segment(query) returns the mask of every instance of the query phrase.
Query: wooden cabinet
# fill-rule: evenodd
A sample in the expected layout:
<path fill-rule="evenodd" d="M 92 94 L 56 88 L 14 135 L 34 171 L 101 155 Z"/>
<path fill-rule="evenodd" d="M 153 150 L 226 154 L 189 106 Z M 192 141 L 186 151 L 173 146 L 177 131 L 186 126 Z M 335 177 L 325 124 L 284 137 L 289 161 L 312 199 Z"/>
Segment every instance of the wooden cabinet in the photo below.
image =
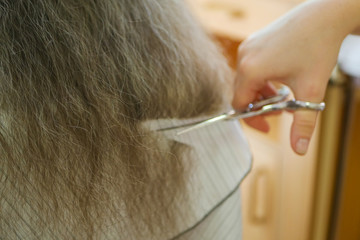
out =
<path fill-rule="evenodd" d="M 337 181 L 334 197 L 333 212 L 333 218 L 329 230 L 329 239 L 336 240 L 360 240 L 360 36 L 348 36 L 343 43 L 339 56 L 339 65 L 344 74 L 348 77 L 345 108 L 346 107 L 345 117 L 344 132 L 342 140 L 342 147 L 339 159 Z"/>
<path fill-rule="evenodd" d="M 296 155 L 291 149 L 289 141 L 292 116 L 288 112 L 278 116 L 269 117 L 271 129 L 270 134 L 262 134 L 244 125 L 244 130 L 248 138 L 253 155 L 253 168 L 242 184 L 242 198 L 244 240 L 329 240 L 360 240 L 360 104 L 360 38 L 356 46 L 359 50 L 355 55 L 352 47 L 349 51 L 355 56 L 358 62 L 341 61 L 341 68 L 347 72 L 350 78 L 335 71 L 327 90 L 326 99 L 327 107 L 321 115 L 307 154 L 303 157 Z M 224 48 L 224 53 L 227 57 L 231 66 L 235 68 L 237 47 L 243 40 L 257 30 L 262 28 L 292 8 L 301 1 L 270 0 L 188 0 L 190 8 L 198 18 L 208 32 L 214 36 Z"/>
<path fill-rule="evenodd" d="M 244 240 L 270 239 L 283 240 L 287 239 L 300 240 L 307 240 L 310 233 L 314 187 L 319 127 L 317 126 L 315 133 L 310 145 L 307 155 L 303 157 L 296 155 L 291 149 L 289 141 L 290 129 L 292 118 L 290 114 L 285 113 L 279 116 L 270 117 L 271 132 L 267 135 L 258 132 L 244 125 L 245 132 L 249 140 L 254 157 L 254 162 L 252 171 L 244 181 L 242 186 L 243 206 Z M 258 212 L 263 213 L 262 221 L 258 221 L 252 216 L 257 216 Z M 259 195 L 258 191 L 265 191 Z"/>
<path fill-rule="evenodd" d="M 339 240 L 345 239 L 348 240 L 360 240 L 360 78 L 351 78 L 351 90 L 352 88 L 349 104 L 349 109 L 344 142 L 343 154 L 339 165 L 340 169 L 338 177 L 338 184 L 336 190 L 336 201 L 334 207 L 334 218 L 329 233 L 330 239 Z"/>
<path fill-rule="evenodd" d="M 287 239 L 298 240 L 307 240 L 310 233 L 310 224 L 314 191 L 315 170 L 317 153 L 318 131 L 317 127 L 307 155 L 303 157 L 296 155 L 291 149 L 289 140 L 292 117 L 288 112 L 281 115 L 269 118 L 271 129 L 270 134 L 263 134 L 244 125 L 244 130 L 248 138 L 253 154 L 253 168 L 242 184 L 242 198 L 244 240 L 283 240 Z M 255 31 L 263 27 L 296 5 L 287 1 L 278 1 L 256 0 L 251 1 L 239 0 L 194 0 L 189 2 L 191 8 L 204 26 L 220 43 L 224 48 L 225 54 L 228 58 L 231 66 L 235 67 L 237 47 L 241 41 Z"/>

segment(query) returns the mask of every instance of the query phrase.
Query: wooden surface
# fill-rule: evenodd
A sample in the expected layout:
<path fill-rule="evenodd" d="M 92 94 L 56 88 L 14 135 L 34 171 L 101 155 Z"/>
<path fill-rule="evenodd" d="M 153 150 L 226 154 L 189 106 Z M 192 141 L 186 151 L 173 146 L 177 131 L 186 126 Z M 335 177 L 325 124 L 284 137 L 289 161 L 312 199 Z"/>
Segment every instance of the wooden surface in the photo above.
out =
<path fill-rule="evenodd" d="M 311 227 L 309 239 L 320 240 L 325 240 L 329 239 L 330 228 L 333 214 L 334 198 L 335 194 L 336 182 L 339 165 L 341 164 L 339 158 L 342 151 L 344 136 L 346 113 L 347 95 L 349 88 L 349 78 L 337 68 L 333 73 L 330 83 L 327 88 L 325 99 L 326 107 L 322 114 L 320 132 L 319 156 L 316 165 L 316 176 L 313 198 L 313 214 L 310 226 Z"/>
<path fill-rule="evenodd" d="M 348 126 L 345 153 L 344 164 L 341 182 L 341 186 L 337 216 L 337 220 L 335 226 L 335 239 L 340 240 L 344 239 L 349 240 L 360 240 L 360 79 L 358 79 L 353 81 L 353 95 L 351 103 L 350 120 Z"/>
<path fill-rule="evenodd" d="M 340 171 L 337 193 L 337 203 L 335 207 L 335 220 L 333 226 L 331 239 L 338 240 L 346 239 L 347 240 L 360 240 L 360 36 L 348 36 L 343 43 L 341 49 L 339 56 L 338 63 L 342 71 L 351 77 L 351 90 L 348 94 L 350 110 L 349 109 L 344 146 Z"/>

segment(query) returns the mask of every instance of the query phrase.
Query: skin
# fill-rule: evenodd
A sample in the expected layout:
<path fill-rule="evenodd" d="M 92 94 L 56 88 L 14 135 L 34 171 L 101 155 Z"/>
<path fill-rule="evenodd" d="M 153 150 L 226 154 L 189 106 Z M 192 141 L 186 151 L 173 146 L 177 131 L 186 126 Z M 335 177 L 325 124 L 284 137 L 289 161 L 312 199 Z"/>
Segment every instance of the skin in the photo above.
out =
<path fill-rule="evenodd" d="M 292 90 L 296 99 L 306 101 L 319 102 L 323 100 L 328 80 L 335 65 L 341 44 L 345 37 L 351 33 L 358 33 L 360 24 L 360 0 L 316 0 L 305 2 L 265 28 L 249 37 L 238 49 L 238 63 L 235 81 L 235 91 L 232 104 L 235 109 L 241 109 L 260 96 L 265 97 L 274 94 L 273 82 L 279 82 L 289 86 Z M 293 150 L 300 155 L 305 155 L 316 123 L 317 113 L 312 111 L 294 111 L 290 140 Z M 269 126 L 263 117 L 256 117 L 246 121 L 249 125 L 264 132 L 269 131 Z"/>

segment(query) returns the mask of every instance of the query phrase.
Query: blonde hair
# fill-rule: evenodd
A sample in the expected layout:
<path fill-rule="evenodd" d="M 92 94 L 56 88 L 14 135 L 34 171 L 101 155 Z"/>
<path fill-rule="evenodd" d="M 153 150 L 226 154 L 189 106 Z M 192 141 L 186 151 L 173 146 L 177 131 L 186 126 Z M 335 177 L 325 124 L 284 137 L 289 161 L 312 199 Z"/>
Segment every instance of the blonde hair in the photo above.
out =
<path fill-rule="evenodd" d="M 133 0 L 77 1 L 32 0 L 24 1 L 5 0 L 0 3 L 0 175 L 1 183 L 0 238 L 10 239 L 14 236 L 32 238 L 93 239 L 114 237 L 118 239 L 161 239 L 177 227 L 176 212 L 186 206 L 177 206 L 178 198 L 186 199 L 186 184 L 189 171 L 181 161 L 186 156 L 187 146 L 168 140 L 142 127 L 144 120 L 163 118 L 187 118 L 216 111 L 223 102 L 225 83 L 229 73 L 226 63 L 214 45 L 194 21 L 180 1 Z M 116 232 L 109 233 L 110 225 L 115 226 Z M 183 211 L 190 210 L 190 204 Z"/>

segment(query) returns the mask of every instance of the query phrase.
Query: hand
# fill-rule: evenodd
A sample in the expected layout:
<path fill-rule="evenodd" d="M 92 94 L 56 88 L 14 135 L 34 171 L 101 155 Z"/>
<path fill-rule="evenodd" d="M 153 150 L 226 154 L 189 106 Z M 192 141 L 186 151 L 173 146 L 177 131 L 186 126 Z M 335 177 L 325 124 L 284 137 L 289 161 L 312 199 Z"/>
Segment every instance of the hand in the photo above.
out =
<path fill-rule="evenodd" d="M 237 109 L 243 108 L 260 95 L 265 97 L 275 94 L 271 82 L 276 81 L 289 86 L 292 90 L 297 100 L 316 102 L 321 102 L 324 96 L 327 83 L 332 70 L 336 63 L 339 50 L 342 40 L 357 26 L 347 22 L 338 22 L 348 9 L 339 7 L 341 1 L 318 0 L 305 3 L 267 27 L 251 36 L 238 48 L 238 60 L 237 73 L 235 81 L 235 92 L 232 106 Z M 290 142 L 294 151 L 301 155 L 305 154 L 315 126 L 317 114 L 315 111 L 295 111 L 291 132 Z M 268 131 L 269 127 L 262 116 L 247 120 L 249 125 L 263 131 Z"/>

